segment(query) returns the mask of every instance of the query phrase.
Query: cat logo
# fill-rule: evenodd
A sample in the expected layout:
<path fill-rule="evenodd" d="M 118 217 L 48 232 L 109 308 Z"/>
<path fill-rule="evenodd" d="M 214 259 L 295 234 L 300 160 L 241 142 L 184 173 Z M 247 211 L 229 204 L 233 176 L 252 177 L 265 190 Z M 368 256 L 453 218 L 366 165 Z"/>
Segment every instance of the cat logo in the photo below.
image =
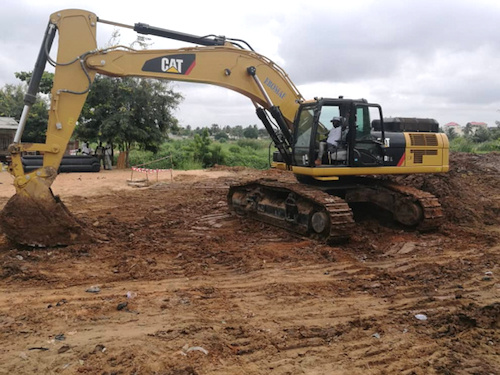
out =
<path fill-rule="evenodd" d="M 173 55 L 168 55 L 159 57 L 146 61 L 142 67 L 142 71 L 149 72 L 188 75 L 189 75 L 192 70 L 195 66 L 196 58 L 196 54 L 177 54 Z"/>
<path fill-rule="evenodd" d="M 165 72 L 171 73 L 175 73 L 180 74 L 182 71 L 182 65 L 184 61 L 185 60 L 172 58 L 164 57 L 161 61 L 161 70 Z"/>

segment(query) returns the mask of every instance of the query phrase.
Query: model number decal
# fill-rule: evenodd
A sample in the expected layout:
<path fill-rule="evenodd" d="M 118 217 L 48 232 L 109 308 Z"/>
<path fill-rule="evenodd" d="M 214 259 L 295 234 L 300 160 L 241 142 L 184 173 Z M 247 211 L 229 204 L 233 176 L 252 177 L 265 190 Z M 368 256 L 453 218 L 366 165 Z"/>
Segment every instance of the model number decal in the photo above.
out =
<path fill-rule="evenodd" d="M 286 93 L 282 91 L 280 87 L 278 87 L 278 85 L 270 80 L 270 79 L 266 77 L 264 84 L 265 85 L 268 87 L 282 99 L 285 97 Z"/>

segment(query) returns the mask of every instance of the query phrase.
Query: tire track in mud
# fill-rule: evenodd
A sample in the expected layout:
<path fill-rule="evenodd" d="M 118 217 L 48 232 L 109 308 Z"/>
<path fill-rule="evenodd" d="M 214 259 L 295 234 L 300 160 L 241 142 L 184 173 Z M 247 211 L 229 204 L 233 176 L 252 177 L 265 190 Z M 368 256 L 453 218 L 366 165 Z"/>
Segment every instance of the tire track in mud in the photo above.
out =
<path fill-rule="evenodd" d="M 77 354 L 84 358 L 93 349 L 88 343 L 101 343 L 121 361 L 117 368 L 128 368 L 125 359 L 131 349 L 137 357 L 152 355 L 150 351 L 169 359 L 160 361 L 166 367 L 181 368 L 186 361 L 183 355 L 175 355 L 187 342 L 200 345 L 210 351 L 212 359 L 196 357 L 197 368 L 204 368 L 203 373 L 234 373 L 244 367 L 248 373 L 263 374 L 272 371 L 278 373 L 300 373 L 302 368 L 319 373 L 341 373 L 347 369 L 355 373 L 369 373 L 381 368 L 389 372 L 410 373 L 419 367 L 423 371 L 451 366 L 443 358 L 450 360 L 455 348 L 445 337 L 443 346 L 430 335 L 431 327 L 414 319 L 415 313 L 424 311 L 441 319 L 453 316 L 453 309 L 459 309 L 452 298 L 425 297 L 417 287 L 425 278 L 429 283 L 443 283 L 439 295 L 455 291 L 449 280 L 442 282 L 441 271 L 458 258 L 449 250 L 437 257 L 433 254 L 419 254 L 416 262 L 414 252 L 378 257 L 361 261 L 341 261 L 318 264 L 310 262 L 266 263 L 262 268 L 243 272 L 226 265 L 215 265 L 208 275 L 196 274 L 188 278 L 176 273 L 161 279 L 128 282 L 107 282 L 99 297 L 84 294 L 81 288 L 73 292 L 66 288 L 60 296 L 70 301 L 60 309 L 66 319 L 67 328 L 50 319 L 51 311 L 41 315 L 42 304 L 57 299 L 50 295 L 38 296 L 35 290 L 21 293 L 22 304 L 12 305 L 12 300 L 0 305 L 2 311 L 8 304 L 24 313 L 11 321 L 18 321 L 21 316 L 26 324 L 17 332 L 29 336 L 28 345 L 41 345 L 35 337 L 49 339 L 57 329 L 81 332 L 69 339 Z M 123 299 L 127 289 L 133 287 L 138 296 L 128 307 L 139 314 L 117 314 L 116 305 Z M 461 260 L 477 269 L 483 256 L 472 248 Z M 462 286 L 480 301 L 480 281 L 470 281 Z M 454 358 L 466 369 L 485 368 L 487 364 L 469 363 L 457 354 Z M 112 368 L 111 363 L 100 358 L 87 368 Z M 48 360 L 63 364 L 56 354 L 36 359 L 43 364 Z M 36 326 L 42 322 L 53 322 L 40 331 Z M 135 346 L 121 344 L 124 340 L 134 342 Z M 33 306 L 31 313 L 22 307 Z M 437 261 L 440 267 L 429 267 Z M 338 248 L 339 253 L 349 250 Z M 406 360 L 401 361 L 402 352 Z M 297 245 L 292 242 L 287 247 Z"/>

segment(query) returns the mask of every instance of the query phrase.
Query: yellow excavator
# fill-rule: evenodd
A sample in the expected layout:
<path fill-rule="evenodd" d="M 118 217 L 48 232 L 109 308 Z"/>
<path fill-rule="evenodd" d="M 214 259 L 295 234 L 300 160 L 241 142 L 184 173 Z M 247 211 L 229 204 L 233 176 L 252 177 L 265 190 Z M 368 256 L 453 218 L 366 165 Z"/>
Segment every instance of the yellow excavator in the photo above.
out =
<path fill-rule="evenodd" d="M 34 246 L 49 246 L 66 245 L 86 239 L 86 232 L 61 201 L 53 195 L 51 187 L 96 73 L 116 77 L 130 76 L 212 84 L 236 91 L 249 98 L 255 106 L 257 115 L 269 133 L 277 149 L 273 159 L 273 167 L 291 171 L 297 179 L 275 180 L 263 179 L 229 187 L 228 204 L 235 212 L 320 240 L 331 241 L 347 238 L 354 222 L 350 205 L 365 203 L 389 211 L 397 222 L 420 229 L 430 229 L 438 226 L 443 214 L 437 198 L 428 193 L 375 178 L 376 175 L 448 172 L 449 146 L 446 136 L 424 120 L 386 128 L 381 107 L 363 99 L 327 98 L 304 99 L 286 73 L 269 59 L 257 53 L 243 40 L 211 35 L 201 37 L 138 23 L 132 26 L 101 19 L 89 11 L 70 9 L 53 13 L 50 18 L 25 99 L 25 105 L 14 141 L 10 148 L 12 162 L 9 169 L 14 178 L 16 193 L 8 202 L 0 214 L 1 226 L 6 236 L 16 243 Z M 96 32 L 98 23 L 130 28 L 141 34 L 153 35 L 192 43 L 197 46 L 170 50 L 136 50 L 123 46 L 97 49 Z M 41 77 L 47 62 L 55 67 L 45 144 L 21 143 L 24 126 L 31 106 L 35 100 Z M 27 152 L 43 153 L 43 167 L 28 173 L 23 168 L 22 155 Z M 55 59 L 49 55 L 56 34 L 58 34 L 58 51 Z M 337 127 L 338 137 L 334 148 L 328 141 L 329 134 Z"/>

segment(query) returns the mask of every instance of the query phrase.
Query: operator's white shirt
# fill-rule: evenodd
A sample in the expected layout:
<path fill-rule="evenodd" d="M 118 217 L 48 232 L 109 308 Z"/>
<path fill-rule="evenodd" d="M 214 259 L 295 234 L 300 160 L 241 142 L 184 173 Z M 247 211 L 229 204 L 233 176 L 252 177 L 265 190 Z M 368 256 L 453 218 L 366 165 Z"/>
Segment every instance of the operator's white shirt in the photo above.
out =
<path fill-rule="evenodd" d="M 327 143 L 334 145 L 336 147 L 338 147 L 339 143 L 339 142 L 341 139 L 342 134 L 342 130 L 341 126 L 337 126 L 339 127 L 333 127 L 329 132 L 328 138 L 327 139 Z"/>

